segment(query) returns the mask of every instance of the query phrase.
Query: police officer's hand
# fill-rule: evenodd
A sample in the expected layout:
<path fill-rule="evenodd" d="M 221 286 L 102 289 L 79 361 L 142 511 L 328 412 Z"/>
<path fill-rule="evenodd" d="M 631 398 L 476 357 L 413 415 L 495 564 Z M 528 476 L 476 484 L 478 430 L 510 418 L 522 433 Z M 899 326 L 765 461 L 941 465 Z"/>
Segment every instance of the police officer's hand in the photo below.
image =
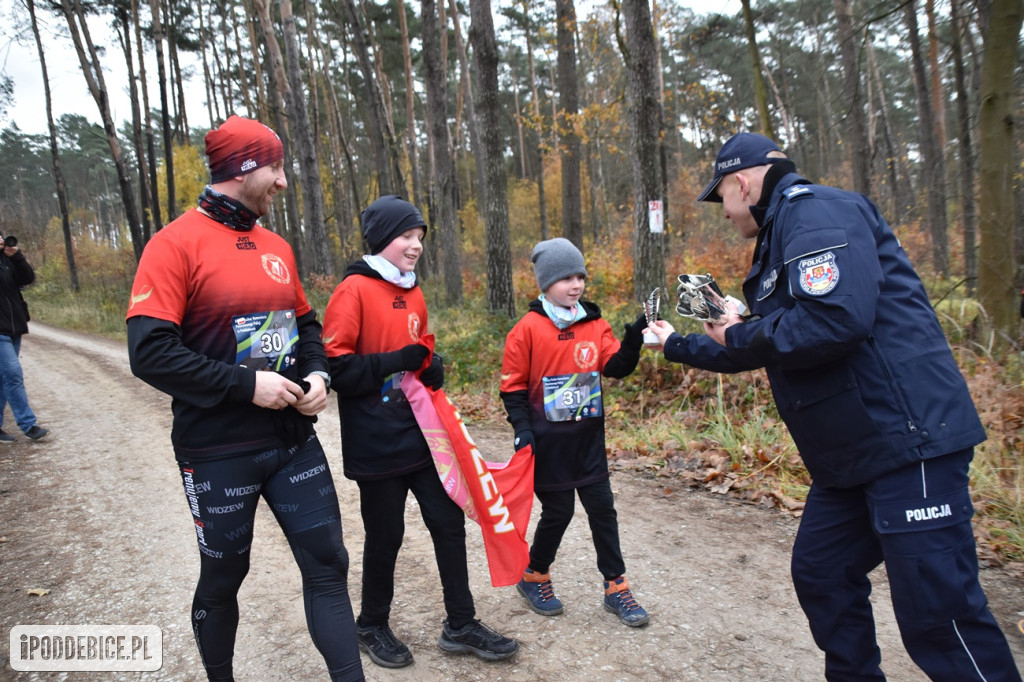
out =
<path fill-rule="evenodd" d="M 670 335 L 676 332 L 671 324 L 664 320 L 657 320 L 647 327 L 644 331 L 649 331 L 658 337 L 659 347 L 663 348 Z"/>
<path fill-rule="evenodd" d="M 740 324 L 744 322 L 734 302 L 728 300 L 727 304 L 728 310 L 724 324 L 713 324 L 709 322 L 704 322 L 704 329 L 706 334 L 721 345 L 726 346 L 726 329 L 736 324 Z"/>
<path fill-rule="evenodd" d="M 309 390 L 300 398 L 295 402 L 294 407 L 302 414 L 308 416 L 314 416 L 327 407 L 327 391 L 324 379 L 319 374 L 311 374 L 304 379 L 310 386 Z"/>
<path fill-rule="evenodd" d="M 252 402 L 258 406 L 270 409 L 276 409 L 281 410 L 290 405 L 295 405 L 303 395 L 303 391 L 301 387 L 278 373 L 270 371 L 256 371 L 256 377 L 255 388 Z"/>

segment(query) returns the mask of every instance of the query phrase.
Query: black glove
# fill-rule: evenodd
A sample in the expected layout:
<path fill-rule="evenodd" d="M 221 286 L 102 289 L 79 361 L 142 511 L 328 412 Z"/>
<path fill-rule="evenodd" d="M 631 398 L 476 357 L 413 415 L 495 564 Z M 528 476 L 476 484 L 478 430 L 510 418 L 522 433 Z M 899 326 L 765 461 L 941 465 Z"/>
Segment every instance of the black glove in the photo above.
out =
<path fill-rule="evenodd" d="M 444 371 L 443 358 L 435 353 L 432 357 L 431 364 L 421 372 L 420 379 L 424 385 L 436 390 L 442 388 L 444 381 Z"/>
<path fill-rule="evenodd" d="M 535 447 L 534 435 L 532 431 L 528 430 L 523 430 L 515 434 L 514 443 L 514 448 L 517 452 L 527 446 Z"/>
<path fill-rule="evenodd" d="M 410 344 L 399 350 L 380 354 L 380 370 L 382 376 L 387 376 L 400 371 L 414 371 L 420 369 L 430 352 L 428 348 L 421 344 Z"/>
<path fill-rule="evenodd" d="M 646 315 L 641 313 L 633 323 L 625 325 L 625 333 L 623 337 L 621 345 L 633 350 L 639 351 L 643 344 L 643 329 L 647 327 Z"/>

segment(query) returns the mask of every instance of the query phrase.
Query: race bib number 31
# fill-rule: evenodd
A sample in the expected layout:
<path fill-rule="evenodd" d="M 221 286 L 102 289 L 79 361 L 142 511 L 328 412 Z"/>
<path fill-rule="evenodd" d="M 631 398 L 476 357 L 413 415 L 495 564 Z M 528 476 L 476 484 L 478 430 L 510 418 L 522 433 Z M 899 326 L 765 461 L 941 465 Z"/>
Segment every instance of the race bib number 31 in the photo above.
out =
<path fill-rule="evenodd" d="M 298 339 L 295 310 L 285 310 L 256 313 L 232 317 L 232 321 L 236 339 L 236 364 L 250 369 L 261 370 L 284 371 L 296 363 L 295 349 Z"/>
<path fill-rule="evenodd" d="M 576 421 L 586 418 L 603 416 L 603 411 L 600 376 L 598 372 L 543 377 L 544 402 L 545 414 L 548 421 L 556 422 L 567 421 Z"/>

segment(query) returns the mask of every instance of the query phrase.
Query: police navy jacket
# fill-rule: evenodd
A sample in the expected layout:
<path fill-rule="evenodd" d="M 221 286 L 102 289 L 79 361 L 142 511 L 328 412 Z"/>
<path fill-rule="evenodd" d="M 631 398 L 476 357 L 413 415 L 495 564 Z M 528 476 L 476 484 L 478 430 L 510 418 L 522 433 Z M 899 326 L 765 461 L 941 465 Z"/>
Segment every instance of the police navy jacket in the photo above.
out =
<path fill-rule="evenodd" d="M 911 463 L 972 447 L 987 438 L 962 376 L 921 283 L 894 233 L 875 207 L 865 196 L 811 183 L 789 171 L 770 189 L 766 176 L 767 210 L 761 221 L 753 263 L 742 289 L 753 318 L 726 330 L 726 347 L 704 334 L 672 335 L 665 346 L 665 358 L 708 370 L 730 373 L 765 367 L 778 408 L 817 486 L 852 487 Z"/>

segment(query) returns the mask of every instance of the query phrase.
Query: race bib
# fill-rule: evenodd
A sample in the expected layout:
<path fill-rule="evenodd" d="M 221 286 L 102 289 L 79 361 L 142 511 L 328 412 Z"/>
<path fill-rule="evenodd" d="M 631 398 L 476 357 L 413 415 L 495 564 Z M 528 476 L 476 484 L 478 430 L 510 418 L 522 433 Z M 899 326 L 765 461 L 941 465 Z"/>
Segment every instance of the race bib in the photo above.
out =
<path fill-rule="evenodd" d="M 399 402 L 406 402 L 407 399 L 401 385 L 406 373 L 405 371 L 400 371 L 386 377 L 381 388 L 381 402 L 384 404 L 391 404 Z"/>
<path fill-rule="evenodd" d="M 603 415 L 600 372 L 590 372 L 543 377 L 544 409 L 547 420 L 552 422 L 575 421 L 591 417 L 599 417 Z"/>
<path fill-rule="evenodd" d="M 236 338 L 236 365 L 255 370 L 283 371 L 293 366 L 296 361 L 296 345 L 298 341 L 296 318 L 294 310 L 282 310 L 241 315 L 232 317 L 232 324 Z"/>

